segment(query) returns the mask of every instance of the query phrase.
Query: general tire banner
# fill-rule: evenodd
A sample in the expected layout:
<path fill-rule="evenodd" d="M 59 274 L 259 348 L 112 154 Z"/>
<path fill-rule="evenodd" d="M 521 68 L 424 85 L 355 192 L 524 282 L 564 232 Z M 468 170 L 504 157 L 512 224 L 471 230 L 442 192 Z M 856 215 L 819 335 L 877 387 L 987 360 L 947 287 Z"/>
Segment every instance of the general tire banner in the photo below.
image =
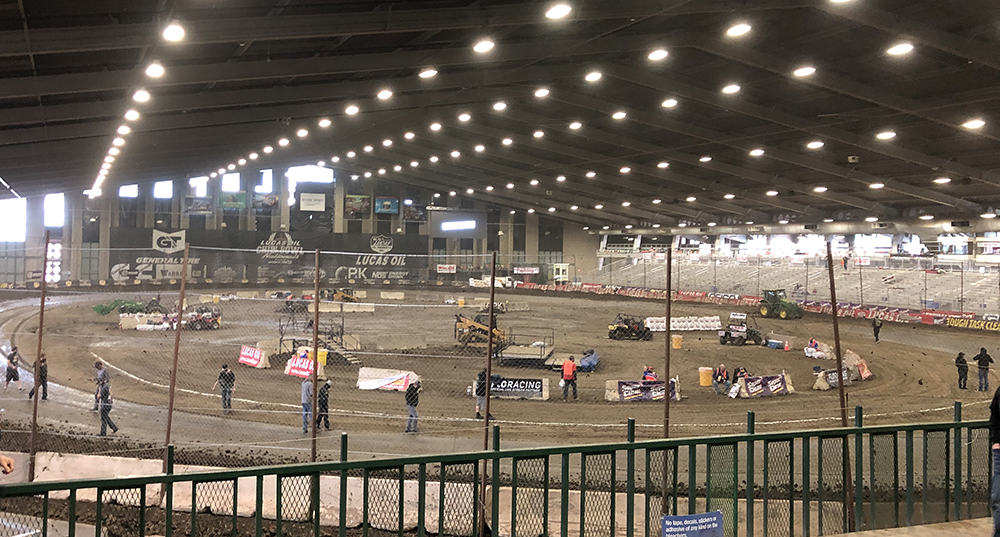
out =
<path fill-rule="evenodd" d="M 746 396 L 750 398 L 786 395 L 790 394 L 784 375 L 773 375 L 769 376 L 748 377 L 744 379 Z"/>
<path fill-rule="evenodd" d="M 624 402 L 653 401 L 662 401 L 664 396 L 664 381 L 620 381 L 618 383 L 618 387 L 619 401 Z M 671 379 L 670 384 L 670 394 L 671 400 L 678 401 L 675 379 Z"/>
<path fill-rule="evenodd" d="M 543 379 L 510 378 L 500 377 L 494 378 L 491 384 L 491 395 L 500 398 L 525 399 L 543 399 Z"/>

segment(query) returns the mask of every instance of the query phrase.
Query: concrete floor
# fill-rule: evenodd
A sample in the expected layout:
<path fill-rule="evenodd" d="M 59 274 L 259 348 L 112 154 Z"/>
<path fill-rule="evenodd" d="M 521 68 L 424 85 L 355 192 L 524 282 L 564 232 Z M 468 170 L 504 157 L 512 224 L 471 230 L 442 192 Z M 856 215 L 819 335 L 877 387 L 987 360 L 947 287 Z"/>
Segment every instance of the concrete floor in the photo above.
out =
<path fill-rule="evenodd" d="M 992 520 L 987 518 L 969 520 L 904 528 L 867 531 L 841 535 L 855 537 L 958 537 L 973 536 L 977 537 L 989 535 L 992 528 Z"/>

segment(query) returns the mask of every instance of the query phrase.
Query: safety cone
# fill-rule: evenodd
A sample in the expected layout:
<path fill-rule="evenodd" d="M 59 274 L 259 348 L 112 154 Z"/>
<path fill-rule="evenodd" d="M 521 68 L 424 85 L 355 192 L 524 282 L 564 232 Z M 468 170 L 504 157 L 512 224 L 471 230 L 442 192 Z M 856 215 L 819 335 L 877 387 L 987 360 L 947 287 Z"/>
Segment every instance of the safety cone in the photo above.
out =
<path fill-rule="evenodd" d="M 789 351 L 790 349 L 790 347 L 788 342 L 787 339 L 784 343 L 784 349 L 785 351 Z"/>

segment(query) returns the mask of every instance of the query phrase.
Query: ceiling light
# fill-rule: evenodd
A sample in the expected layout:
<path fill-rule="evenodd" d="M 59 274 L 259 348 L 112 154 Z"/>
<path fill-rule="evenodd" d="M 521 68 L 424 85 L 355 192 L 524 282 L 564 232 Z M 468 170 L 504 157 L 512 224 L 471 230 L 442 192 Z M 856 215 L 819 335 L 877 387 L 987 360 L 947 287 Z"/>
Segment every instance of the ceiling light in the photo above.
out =
<path fill-rule="evenodd" d="M 886 51 L 887 54 L 894 56 L 899 56 L 908 54 L 913 51 L 914 47 L 912 43 L 904 41 L 895 44 L 889 47 Z"/>
<path fill-rule="evenodd" d="M 466 193 L 471 195 L 472 194 L 474 193 L 474 189 L 472 188 L 467 188 L 466 191 Z"/>
<path fill-rule="evenodd" d="M 380 168 L 377 170 L 379 175 L 385 175 L 386 173 L 386 169 L 384 168 Z"/>
<path fill-rule="evenodd" d="M 533 137 L 537 139 L 537 138 L 541 138 L 544 136 L 545 132 L 541 130 L 537 130 L 533 132 Z"/>
<path fill-rule="evenodd" d="M 536 179 L 531 179 L 530 181 L 530 185 L 533 186 L 537 186 L 539 183 L 540 182 Z"/>
<path fill-rule="evenodd" d="M 435 122 L 435 123 L 430 124 L 429 128 L 433 131 L 440 131 L 442 127 L 443 126 L 439 123 Z"/>
<path fill-rule="evenodd" d="M 212 172 L 209 174 L 210 178 L 214 178 L 218 176 L 218 173 L 216 172 Z"/>
<path fill-rule="evenodd" d="M 607 230 L 611 228 L 609 227 L 611 226 L 605 225 L 601 228 L 604 230 Z"/>
<path fill-rule="evenodd" d="M 177 42 L 183 40 L 185 36 L 185 30 L 181 25 L 175 22 L 170 24 L 163 29 L 162 36 L 165 40 L 172 42 Z"/>
<path fill-rule="evenodd" d="M 676 107 L 678 103 L 677 99 L 673 98 L 668 98 L 661 102 L 661 107 L 666 108 L 672 108 Z"/>
<path fill-rule="evenodd" d="M 872 216 L 868 217 L 866 217 L 865 220 L 867 222 L 876 222 L 878 221 L 878 217 Z"/>
<path fill-rule="evenodd" d="M 437 70 L 429 67 L 430 68 L 426 68 L 419 72 L 418 76 L 423 79 L 427 79 L 432 78 L 438 74 Z"/>
<path fill-rule="evenodd" d="M 121 137 L 117 137 L 112 140 L 112 145 L 119 147 L 123 146 L 125 144 L 125 140 Z"/>
<path fill-rule="evenodd" d="M 108 150 L 108 154 L 111 155 L 116 156 L 120 154 L 120 149 L 116 147 L 112 147 Z"/>
<path fill-rule="evenodd" d="M 463 122 L 467 122 L 471 119 L 471 115 L 468 113 L 461 113 L 458 117 L 459 120 Z"/>
<path fill-rule="evenodd" d="M 273 151 L 273 147 L 269 145 L 265 146 L 264 146 L 262 150 L 265 154 L 269 154 Z M 354 156 L 350 154 L 354 152 L 350 152 L 349 151 L 348 156 Z"/>
<path fill-rule="evenodd" d="M 668 50 L 662 48 L 658 48 L 651 51 L 647 56 L 650 61 L 660 61 L 668 57 Z"/>
<path fill-rule="evenodd" d="M 726 193 L 723 197 L 728 200 L 731 200 L 735 198 L 736 197 L 735 194 L 730 193 Z"/>
<path fill-rule="evenodd" d="M 256 152 L 251 152 L 248 156 L 250 160 L 255 160 L 259 158 L 259 154 Z M 333 157 L 333 161 L 335 162 L 340 159 L 337 157 Z"/>
<path fill-rule="evenodd" d="M 410 166 L 414 168 L 418 167 L 419 165 L 419 161 L 414 160 L 410 162 Z"/>
<path fill-rule="evenodd" d="M 516 214 L 516 210 L 511 210 L 510 209 L 509 214 L 513 215 Z"/>
<path fill-rule="evenodd" d="M 108 170 L 111 168 L 111 164 L 109 163 L 104 163 L 101 165 L 101 169 L 104 170 Z"/>
<path fill-rule="evenodd" d="M 657 223 L 652 225 L 653 228 L 660 228 L 661 226 L 661 224 Z"/>
<path fill-rule="evenodd" d="M 581 128 L 582 127 L 582 123 L 578 121 L 574 121 L 569 124 L 569 128 L 573 130 L 577 130 Z"/>
<path fill-rule="evenodd" d="M 318 121 L 318 126 L 322 128 L 327 128 L 331 126 L 333 122 L 329 119 L 327 118 L 323 118 Z"/>
<path fill-rule="evenodd" d="M 535 213 L 535 209 L 531 208 L 527 210 L 528 215 L 529 214 L 533 214 Z"/>
<path fill-rule="evenodd" d="M 934 216 L 929 214 L 924 214 L 919 216 L 919 219 L 927 221 L 929 220 L 933 220 L 934 218 Z"/>
<path fill-rule="evenodd" d="M 429 157 L 429 161 L 432 163 L 436 163 L 439 161 L 439 157 L 435 156 L 437 155 L 433 155 Z"/>
<path fill-rule="evenodd" d="M 687 202 L 693 202 L 697 200 L 698 199 L 694 196 L 690 196 L 686 197 L 686 199 Z"/>
<path fill-rule="evenodd" d="M 326 164 L 326 162 L 322 160 L 318 161 L 317 161 L 316 165 L 320 167 L 324 167 Z"/>
<path fill-rule="evenodd" d="M 234 170 L 236 167 L 237 166 L 233 163 L 230 163 L 225 167 L 229 170 Z"/>
<path fill-rule="evenodd" d="M 620 174 L 627 174 L 631 172 L 631 168 L 627 166 L 624 166 L 619 169 Z"/>
<path fill-rule="evenodd" d="M 345 107 L 345 113 L 352 116 L 357 114 L 358 112 L 359 114 L 360 108 L 356 105 L 352 104 Z"/>
<path fill-rule="evenodd" d="M 818 140 L 814 140 L 807 143 L 806 146 L 808 149 L 815 150 L 822 148 L 825 145 L 823 141 Z"/>
<path fill-rule="evenodd" d="M 336 163 L 340 161 L 340 157 L 336 155 L 335 155 L 330 158 L 331 162 Z M 251 154 L 251 158 L 253 158 L 253 155 L 255 154 Z"/>
<path fill-rule="evenodd" d="M 593 83 L 599 81 L 602 77 L 602 73 L 599 71 L 591 71 L 585 75 L 585 81 Z"/>
<path fill-rule="evenodd" d="M 597 176 L 596 172 L 592 171 L 587 171 L 585 175 L 588 178 L 593 178 Z"/>
<path fill-rule="evenodd" d="M 392 97 L 393 93 L 390 89 L 386 88 L 384 88 L 377 93 L 377 98 L 381 100 L 386 100 Z"/>
<path fill-rule="evenodd" d="M 411 140 L 415 138 L 415 133 L 414 133 L 410 131 L 406 131 L 408 132 L 404 133 L 404 139 L 409 140 Z"/>
<path fill-rule="evenodd" d="M 493 104 L 492 107 L 494 111 L 503 111 L 507 108 L 507 104 L 503 101 L 498 101 Z"/>
<path fill-rule="evenodd" d="M 148 65 L 145 71 L 146 76 L 153 78 L 159 78 L 165 74 L 165 70 L 161 63 L 153 62 Z"/>
<path fill-rule="evenodd" d="M 602 204 L 596 204 L 595 206 L 594 204 L 594 209 L 599 210 L 603 209 L 604 205 Z"/>
<path fill-rule="evenodd" d="M 286 138 L 282 138 L 278 140 L 278 145 L 282 147 L 289 145 L 290 141 Z"/>
<path fill-rule="evenodd" d="M 515 186 L 514 183 L 507 183 L 506 186 L 506 188 L 510 190 L 510 189 L 514 189 Z"/>
<path fill-rule="evenodd" d="M 397 164 L 393 166 L 393 170 L 397 172 L 403 171 L 402 170 L 402 166 Z"/>
<path fill-rule="evenodd" d="M 830 218 L 827 218 L 823 219 L 823 222 L 827 223 L 831 223 L 834 222 L 834 219 Z"/>
<path fill-rule="evenodd" d="M 767 196 L 772 197 L 778 196 L 778 191 L 774 190 L 770 190 L 766 192 L 766 194 Z"/>
<path fill-rule="evenodd" d="M 510 145 L 514 142 L 513 141 L 511 138 L 504 138 L 501 143 L 505 146 L 509 146 Z"/>
<path fill-rule="evenodd" d="M 831 3 L 838 4 L 847 3 L 852 1 L 854 0 L 830 0 Z"/>
<path fill-rule="evenodd" d="M 139 89 L 133 93 L 132 99 L 136 102 L 143 103 L 150 101 L 150 95 L 148 91 L 144 89 Z"/>
<path fill-rule="evenodd" d="M 129 121 L 134 121 L 139 119 L 140 115 L 138 111 L 133 109 L 129 109 L 124 115 L 124 118 Z"/>
<path fill-rule="evenodd" d="M 367 153 L 370 152 L 372 152 L 374 148 L 370 145 L 367 145 L 363 147 L 363 151 Z"/>
<path fill-rule="evenodd" d="M 238 165 L 242 166 L 246 164 L 247 162 L 248 161 L 244 158 L 240 158 L 237 162 L 238 162 Z"/>
<path fill-rule="evenodd" d="M 491 51 L 495 47 L 495 43 L 488 39 L 482 39 L 474 44 L 473 49 L 476 53 L 482 54 Z"/>
<path fill-rule="evenodd" d="M 564 175 L 560 175 L 556 177 L 556 181 L 559 182 L 565 182 L 566 180 L 566 176 Z"/>
<path fill-rule="evenodd" d="M 630 201 L 624 201 L 621 203 L 622 207 L 628 207 L 631 205 Z"/>
<path fill-rule="evenodd" d="M 876 134 L 876 138 L 879 140 L 889 140 L 895 137 L 896 133 L 890 130 L 886 130 L 888 131 L 883 131 Z"/>
<path fill-rule="evenodd" d="M 996 217 L 996 213 L 994 212 L 988 212 L 981 214 L 980 217 L 986 219 L 992 219 Z"/>
<path fill-rule="evenodd" d="M 946 184 L 951 182 L 951 178 L 949 177 L 942 176 L 934 179 L 933 182 L 937 184 Z"/>
<path fill-rule="evenodd" d="M 986 122 L 981 118 L 972 118 L 963 123 L 962 126 L 967 129 L 971 130 L 975 130 L 980 129 L 985 126 Z"/>
<path fill-rule="evenodd" d="M 572 10 L 571 6 L 565 3 L 558 3 L 553 5 L 546 11 L 545 16 L 549 19 L 561 19 L 567 16 Z"/>
<path fill-rule="evenodd" d="M 120 125 L 116 130 L 116 132 L 120 135 L 127 135 L 131 132 L 131 128 L 129 126 L 125 125 Z"/>
<path fill-rule="evenodd" d="M 547 97 L 550 93 L 550 89 L 543 87 L 539 87 L 541 88 L 536 89 L 533 95 L 537 98 L 543 98 Z"/>
<path fill-rule="evenodd" d="M 757 148 L 750 150 L 748 153 L 750 156 L 757 157 L 763 156 L 765 154 L 765 150 L 761 148 Z"/>
<path fill-rule="evenodd" d="M 707 155 L 703 156 L 702 155 L 699 159 L 700 162 L 705 163 L 710 162 L 712 159 L 712 157 Z"/>
<path fill-rule="evenodd" d="M 487 190 L 485 191 L 490 191 L 490 192 L 494 190 L 494 187 L 491 185 L 487 185 L 485 189 Z"/>
<path fill-rule="evenodd" d="M 740 22 L 733 25 L 726 30 L 726 35 L 730 37 L 739 37 L 745 35 L 751 31 L 752 26 L 745 22 Z"/>
<path fill-rule="evenodd" d="M 479 144 L 474 147 L 474 148 L 476 152 L 484 152 L 486 148 L 484 145 L 480 144 Z"/>
<path fill-rule="evenodd" d="M 725 94 L 734 94 L 738 93 L 741 89 L 740 85 L 732 83 L 723 87 L 721 91 Z"/>
<path fill-rule="evenodd" d="M 663 201 L 660 199 L 653 199 L 651 203 L 655 205 L 657 205 L 661 203 Z"/>
<path fill-rule="evenodd" d="M 387 138 L 382 141 L 382 145 L 385 147 L 390 147 L 393 143 L 393 141 L 392 140 Z"/>
<path fill-rule="evenodd" d="M 115 158 L 114 156 L 109 155 L 104 158 L 104 162 L 109 163 L 110 163 L 114 162 Z"/>
<path fill-rule="evenodd" d="M 224 168 L 220 168 L 217 170 L 218 174 L 224 174 L 226 172 L 226 168 L 222 167 Z"/>
<path fill-rule="evenodd" d="M 352 181 L 356 181 L 358 180 L 360 176 L 356 174 L 353 174 L 350 176 Z"/>
<path fill-rule="evenodd" d="M 624 226 L 626 230 L 627 229 L 632 229 L 633 227 L 633 225 L 632 224 L 628 224 Z"/>
<path fill-rule="evenodd" d="M 797 68 L 793 72 L 793 76 L 801 78 L 808 77 L 816 73 L 816 68 L 812 66 L 802 66 Z"/>
<path fill-rule="evenodd" d="M 454 151 L 451 151 L 450 156 L 453 158 L 459 158 L 461 154 L 460 151 L 456 150 L 452 150 Z"/>
<path fill-rule="evenodd" d="M 875 189 L 876 190 L 884 188 L 884 183 L 878 182 L 874 182 L 869 184 L 869 188 L 871 189 Z"/>
<path fill-rule="evenodd" d="M 349 150 L 346 154 L 347 157 L 352 159 L 356 157 L 356 152 L 352 150 Z"/>
<path fill-rule="evenodd" d="M 372 172 L 368 171 L 365 171 L 363 175 L 365 178 L 369 178 L 372 177 Z"/>
<path fill-rule="evenodd" d="M 307 129 L 301 128 L 296 131 L 296 133 L 297 137 L 302 138 L 306 137 L 307 136 L 309 131 Z"/>
<path fill-rule="evenodd" d="M 823 193 L 827 191 L 829 189 L 825 186 L 817 186 L 813 188 L 813 191 L 817 193 Z"/>
<path fill-rule="evenodd" d="M 554 207 L 549 207 L 547 211 L 551 213 L 556 211 L 556 208 Z"/>
<path fill-rule="evenodd" d="M 657 168 L 661 169 L 665 169 L 669 167 L 669 162 L 663 161 L 662 161 L 657 164 Z"/>
<path fill-rule="evenodd" d="M 778 221 L 779 224 L 784 225 L 789 223 L 789 220 L 785 219 L 782 219 Z"/>
<path fill-rule="evenodd" d="M 625 111 L 617 111 L 612 114 L 612 118 L 616 120 L 621 120 L 626 119 L 627 115 Z"/>

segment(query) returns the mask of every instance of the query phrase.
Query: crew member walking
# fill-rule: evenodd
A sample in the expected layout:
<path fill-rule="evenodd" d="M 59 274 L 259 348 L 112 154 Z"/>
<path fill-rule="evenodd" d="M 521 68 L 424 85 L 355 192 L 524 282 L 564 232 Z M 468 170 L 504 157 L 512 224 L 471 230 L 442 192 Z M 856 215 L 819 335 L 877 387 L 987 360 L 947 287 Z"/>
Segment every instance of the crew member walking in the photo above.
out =
<path fill-rule="evenodd" d="M 713 372 L 713 378 L 712 382 L 713 388 L 718 394 L 727 395 L 731 387 L 730 375 L 724 364 L 721 363 Z"/>
<path fill-rule="evenodd" d="M 104 385 L 109 385 L 110 381 L 110 376 L 108 370 L 104 367 L 102 362 L 99 360 L 94 363 L 96 374 L 94 380 L 96 385 L 95 392 L 95 402 L 94 407 L 90 410 L 94 411 L 98 411 L 98 406 L 100 397 L 101 387 Z"/>
<path fill-rule="evenodd" d="M 572 386 L 573 396 L 574 401 L 578 398 L 577 387 L 577 365 L 575 361 L 575 357 L 571 355 L 562 365 L 563 400 L 567 401 L 570 386 Z"/>
<path fill-rule="evenodd" d="M 119 429 L 109 416 L 112 406 L 112 394 L 108 383 L 102 383 L 98 391 L 100 411 L 100 436 L 106 436 L 106 430 L 109 426 L 113 433 L 117 433 Z"/>
<path fill-rule="evenodd" d="M 409 385 L 406 390 L 404 397 L 408 412 L 408 416 L 406 424 L 406 428 L 404 432 L 409 433 L 418 433 L 418 416 L 416 408 L 419 402 L 420 382 L 417 380 Z"/>
<path fill-rule="evenodd" d="M 485 368 L 478 373 L 474 390 L 476 403 L 475 412 L 475 419 L 483 419 L 482 413 L 486 412 L 487 379 L 487 372 Z M 493 419 L 491 415 L 489 419 Z"/>
<path fill-rule="evenodd" d="M 959 352 L 955 360 L 955 364 L 958 372 L 958 388 L 963 390 L 967 389 L 968 361 L 966 360 L 964 352 Z"/>
<path fill-rule="evenodd" d="M 312 380 L 308 377 L 302 380 L 301 389 L 302 419 L 302 429 L 303 433 L 307 433 L 310 422 L 311 424 L 312 410 L 313 388 Z"/>
<path fill-rule="evenodd" d="M 225 415 L 231 414 L 231 406 L 232 394 L 234 390 L 235 379 L 235 375 L 233 371 L 229 369 L 227 364 L 223 364 L 213 389 L 219 388 L 222 402 L 222 408 Z"/>
<path fill-rule="evenodd" d="M 325 430 L 330 431 L 330 423 L 328 415 L 329 397 L 329 393 L 332 383 L 328 378 L 322 386 L 321 386 L 317 395 L 317 405 L 316 426 L 318 429 L 322 421 L 325 425 Z"/>
<path fill-rule="evenodd" d="M 42 400 L 47 400 L 47 371 L 48 369 L 46 357 L 43 352 L 40 356 L 36 371 L 37 379 L 37 385 L 40 391 L 40 396 Z M 29 400 L 35 396 L 35 387 L 33 386 L 28 395 Z"/>
<path fill-rule="evenodd" d="M 993 362 L 992 357 L 987 353 L 986 348 L 981 348 L 979 353 L 973 359 L 977 362 L 979 371 L 979 384 L 978 391 L 985 392 L 989 390 L 989 382 L 988 377 L 990 366 Z"/>
<path fill-rule="evenodd" d="M 880 339 L 880 333 L 882 326 L 882 320 L 876 317 L 872 321 L 872 326 L 874 338 L 875 342 L 878 343 Z"/>
<path fill-rule="evenodd" d="M 19 379 L 19 371 L 18 364 L 20 356 L 17 350 L 17 347 L 12 347 L 10 352 L 7 356 L 6 375 L 4 389 L 6 390 L 9 385 L 12 381 L 16 383 L 19 391 L 23 389 Z"/>

